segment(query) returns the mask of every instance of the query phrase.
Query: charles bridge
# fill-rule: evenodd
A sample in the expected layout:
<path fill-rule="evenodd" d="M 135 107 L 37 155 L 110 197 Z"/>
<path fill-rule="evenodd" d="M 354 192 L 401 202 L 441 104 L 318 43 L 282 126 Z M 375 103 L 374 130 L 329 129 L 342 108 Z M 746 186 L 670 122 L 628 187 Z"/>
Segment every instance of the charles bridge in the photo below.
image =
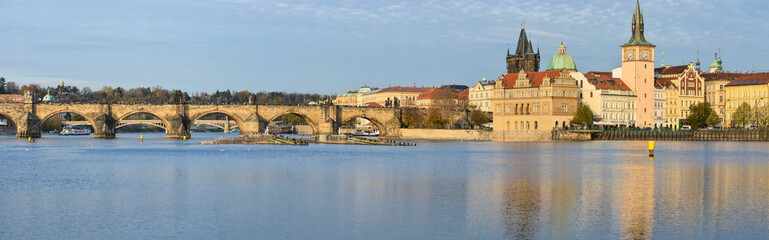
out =
<path fill-rule="evenodd" d="M 60 113 L 73 113 L 83 116 L 94 129 L 94 138 L 114 138 L 116 128 L 123 122 L 136 121 L 125 119 L 129 116 L 139 113 L 151 114 L 161 122 L 168 138 L 190 138 L 190 125 L 204 116 L 211 114 L 223 114 L 236 123 L 240 131 L 240 136 L 263 132 L 268 123 L 284 115 L 291 114 L 296 115 L 305 120 L 312 129 L 315 135 L 328 135 L 337 134 L 339 125 L 357 118 L 364 118 L 370 121 L 379 128 L 380 136 L 389 137 L 397 137 L 402 124 L 401 109 L 393 108 L 377 108 L 334 106 L 296 106 L 247 104 L 249 105 L 200 105 L 183 103 L 154 105 L 148 104 L 116 104 L 36 103 L 28 99 L 22 103 L 0 103 L 0 113 L 8 118 L 17 126 L 17 137 L 22 138 L 32 137 L 37 138 L 41 136 L 40 125 L 50 118 Z M 448 118 L 452 123 L 460 121 L 467 121 L 467 112 L 463 111 L 452 112 Z M 419 111 L 428 111 L 421 108 Z"/>

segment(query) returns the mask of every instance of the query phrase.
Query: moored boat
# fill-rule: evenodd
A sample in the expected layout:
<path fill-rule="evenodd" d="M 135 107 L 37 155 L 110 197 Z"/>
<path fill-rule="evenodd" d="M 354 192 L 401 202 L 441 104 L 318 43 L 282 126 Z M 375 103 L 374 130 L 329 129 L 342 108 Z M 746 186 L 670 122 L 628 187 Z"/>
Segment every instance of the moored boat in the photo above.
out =
<path fill-rule="evenodd" d="M 65 126 L 59 134 L 62 135 L 89 135 L 91 134 L 91 130 L 85 126 Z"/>

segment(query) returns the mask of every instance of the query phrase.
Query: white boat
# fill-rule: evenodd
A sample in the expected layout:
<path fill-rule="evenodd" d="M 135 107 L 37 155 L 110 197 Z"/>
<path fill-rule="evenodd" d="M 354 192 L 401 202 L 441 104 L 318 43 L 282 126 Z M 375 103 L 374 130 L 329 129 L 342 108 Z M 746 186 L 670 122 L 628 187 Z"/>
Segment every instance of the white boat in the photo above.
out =
<path fill-rule="evenodd" d="M 356 129 L 351 132 L 351 135 L 356 136 L 379 136 L 379 131 L 377 130 L 364 130 Z"/>
<path fill-rule="evenodd" d="M 91 134 L 91 130 L 85 126 L 65 126 L 60 133 L 60 135 L 89 135 Z"/>

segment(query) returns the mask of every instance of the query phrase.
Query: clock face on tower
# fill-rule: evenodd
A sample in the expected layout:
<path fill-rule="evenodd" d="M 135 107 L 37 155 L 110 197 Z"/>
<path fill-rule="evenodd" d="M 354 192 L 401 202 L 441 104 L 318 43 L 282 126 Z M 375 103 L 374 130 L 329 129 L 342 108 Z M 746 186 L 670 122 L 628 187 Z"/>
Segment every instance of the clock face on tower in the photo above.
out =
<path fill-rule="evenodd" d="M 629 52 L 631 51 L 627 52 L 627 60 L 633 60 L 633 52 Z"/>
<path fill-rule="evenodd" d="M 643 52 L 642 56 L 643 60 L 648 60 L 649 56 L 649 53 L 647 52 Z"/>

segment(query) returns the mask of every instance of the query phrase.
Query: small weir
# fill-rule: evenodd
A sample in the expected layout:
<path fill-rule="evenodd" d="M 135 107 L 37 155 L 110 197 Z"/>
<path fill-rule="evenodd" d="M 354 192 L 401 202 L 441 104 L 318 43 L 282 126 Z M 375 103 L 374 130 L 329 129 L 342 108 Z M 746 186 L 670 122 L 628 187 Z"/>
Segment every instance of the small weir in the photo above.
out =
<path fill-rule="evenodd" d="M 384 140 L 365 138 L 343 135 L 330 135 L 321 137 L 317 136 L 313 138 L 294 138 L 277 135 L 265 134 L 252 134 L 237 138 L 216 138 L 212 141 L 201 142 L 201 145 L 239 144 L 261 144 L 284 145 L 298 145 L 305 146 L 310 143 L 325 144 L 336 144 L 359 145 L 375 145 L 398 146 L 416 146 L 416 143 L 399 142 L 391 140 Z"/>

